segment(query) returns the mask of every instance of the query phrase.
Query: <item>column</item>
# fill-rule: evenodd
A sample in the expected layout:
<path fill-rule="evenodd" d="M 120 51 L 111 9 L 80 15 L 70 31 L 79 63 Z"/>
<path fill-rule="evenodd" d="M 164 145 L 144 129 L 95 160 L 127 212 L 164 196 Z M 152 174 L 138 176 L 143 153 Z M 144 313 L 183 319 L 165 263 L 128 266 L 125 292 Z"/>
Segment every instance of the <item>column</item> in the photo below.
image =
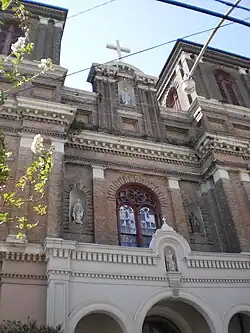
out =
<path fill-rule="evenodd" d="M 75 251 L 76 246 L 76 242 L 72 241 L 66 241 L 62 239 L 56 238 L 46 238 L 44 242 L 44 247 L 46 258 L 47 265 L 46 272 L 48 277 L 47 284 L 47 299 L 46 320 L 46 324 L 49 326 L 55 327 L 61 324 L 63 332 L 66 332 L 66 328 L 67 320 L 69 313 L 69 287 L 71 268 L 71 261 L 72 251 Z"/>
<path fill-rule="evenodd" d="M 99 244 L 105 243 L 105 236 L 107 233 L 106 227 L 107 221 L 106 216 L 107 211 L 105 184 L 105 168 L 98 166 L 92 166 L 93 188 L 93 201 L 94 223 L 94 233 L 95 243 L 101 243 Z"/>
<path fill-rule="evenodd" d="M 60 227 L 62 220 L 62 214 L 63 208 L 62 210 L 63 194 L 63 167 L 64 145 L 64 141 L 58 140 L 54 140 L 56 141 L 52 141 L 52 145 L 54 145 L 55 149 L 53 156 L 54 165 L 49 179 L 48 190 L 48 202 L 47 225 L 47 237 L 58 237 L 60 233 Z"/>
<path fill-rule="evenodd" d="M 175 230 L 188 240 L 189 240 L 188 225 L 187 226 L 186 215 L 184 209 L 183 204 L 180 187 L 179 186 L 179 179 L 173 178 L 169 178 L 168 180 L 168 184 L 171 196 L 173 211 L 174 218 L 174 222 L 173 226 Z"/>
<path fill-rule="evenodd" d="M 93 188 L 93 197 L 94 227 L 94 231 L 95 243 L 104 244 L 118 244 L 118 236 L 116 216 L 116 207 L 115 203 L 108 202 L 107 197 L 107 183 L 105 175 L 105 168 L 101 166 L 92 166 Z M 114 203 L 114 207 L 112 206 Z"/>
<path fill-rule="evenodd" d="M 20 139 L 20 144 L 17 156 L 15 156 L 16 160 L 16 164 L 15 166 L 16 172 L 15 176 L 15 180 L 12 184 L 13 188 L 9 190 L 15 190 L 14 186 L 21 176 L 25 173 L 28 166 L 32 161 L 32 154 L 31 147 L 33 140 L 33 136 L 26 136 L 22 135 Z M 30 223 L 34 223 L 33 222 L 32 216 L 29 216 L 29 204 L 25 203 L 22 207 L 22 209 L 15 208 L 11 208 L 10 217 L 15 219 L 15 216 L 23 216 L 27 218 Z M 18 231 L 16 227 L 16 221 L 14 221 L 9 224 L 9 231 L 8 229 L 9 236 L 14 235 L 13 239 L 15 239 L 15 235 L 17 235 Z M 30 193 L 30 186 L 25 186 L 24 190 L 18 192 L 21 197 L 25 199 L 29 197 Z"/>
<path fill-rule="evenodd" d="M 45 40 L 46 30 L 48 23 L 49 18 L 44 17 L 40 17 L 40 21 L 38 27 L 39 25 L 38 32 L 38 38 L 35 42 L 35 59 L 39 60 L 43 58 L 44 58 Z"/>
<path fill-rule="evenodd" d="M 59 64 L 60 62 L 60 61 L 61 41 L 63 29 L 64 22 L 62 21 L 55 23 L 54 31 L 53 46 L 53 52 L 51 56 L 52 60 L 54 64 Z"/>
<path fill-rule="evenodd" d="M 228 245 L 228 250 L 231 252 L 239 252 L 244 251 L 245 246 L 246 242 L 245 236 L 245 232 L 241 225 L 241 218 L 240 213 L 237 202 L 237 199 L 235 195 L 233 186 L 228 173 L 227 170 L 217 168 L 213 175 L 216 191 L 216 195 L 218 202 L 221 217 L 224 229 L 227 237 Z"/>

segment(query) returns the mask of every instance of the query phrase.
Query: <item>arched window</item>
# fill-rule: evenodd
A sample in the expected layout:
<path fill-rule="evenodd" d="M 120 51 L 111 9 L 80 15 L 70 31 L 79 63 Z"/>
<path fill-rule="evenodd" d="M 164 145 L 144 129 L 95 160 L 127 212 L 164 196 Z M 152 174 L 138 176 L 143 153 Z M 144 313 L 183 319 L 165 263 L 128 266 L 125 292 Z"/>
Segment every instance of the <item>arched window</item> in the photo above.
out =
<path fill-rule="evenodd" d="M 230 74 L 225 72 L 221 70 L 217 70 L 215 73 L 216 80 L 222 96 L 222 100 L 225 102 L 236 105 L 240 105 L 240 103 L 237 96 L 236 90 L 236 86 L 235 82 L 233 78 Z"/>
<path fill-rule="evenodd" d="M 175 87 L 172 87 L 169 92 L 166 101 L 166 107 L 172 108 L 178 111 L 179 110 L 181 110 L 180 103 L 177 91 Z"/>
<path fill-rule="evenodd" d="M 120 245 L 130 247 L 148 247 L 153 235 L 157 229 L 158 213 L 157 204 L 153 194 L 142 187 L 135 185 L 130 185 L 130 186 L 121 188 L 117 194 L 117 206 L 118 224 L 120 239 Z"/>

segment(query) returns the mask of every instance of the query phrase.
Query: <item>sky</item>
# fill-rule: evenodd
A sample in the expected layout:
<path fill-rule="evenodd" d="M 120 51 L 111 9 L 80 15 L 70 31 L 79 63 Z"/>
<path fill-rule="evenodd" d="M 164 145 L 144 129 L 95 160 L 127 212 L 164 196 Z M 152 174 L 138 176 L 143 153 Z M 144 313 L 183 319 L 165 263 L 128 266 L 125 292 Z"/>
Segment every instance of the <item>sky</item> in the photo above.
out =
<path fill-rule="evenodd" d="M 116 40 L 120 41 L 120 45 L 130 49 L 132 53 L 172 40 L 184 37 L 196 32 L 214 27 L 220 19 L 203 14 L 153 0 L 116 0 L 108 4 L 69 19 L 66 22 L 62 43 L 61 60 L 61 66 L 67 68 L 69 74 L 76 71 L 90 67 L 92 63 L 102 63 L 117 58 L 117 53 L 106 48 L 106 44 L 115 44 Z M 250 57 L 250 28 L 237 24 L 220 29 L 210 45 L 223 50 Z M 158 76 L 167 59 L 174 45 L 173 43 L 125 59 L 123 60 L 139 68 L 147 75 Z M 39 2 L 66 8 L 69 10 L 68 17 L 103 3 L 108 0 L 41 0 L 34 2 Z M 89 69 L 79 74 L 69 76 L 66 80 L 66 85 L 70 87 L 92 91 L 91 84 L 86 83 Z M 212 0 L 179 0 L 181 1 L 225 14 L 229 7 Z M 242 19 L 250 18 L 250 11 L 235 9 L 232 16 Z M 205 43 L 210 33 L 208 32 L 186 39 L 200 43 Z M 240 5 L 250 7 L 250 0 L 242 0 Z M 235 0 L 226 0 L 232 3 Z"/>

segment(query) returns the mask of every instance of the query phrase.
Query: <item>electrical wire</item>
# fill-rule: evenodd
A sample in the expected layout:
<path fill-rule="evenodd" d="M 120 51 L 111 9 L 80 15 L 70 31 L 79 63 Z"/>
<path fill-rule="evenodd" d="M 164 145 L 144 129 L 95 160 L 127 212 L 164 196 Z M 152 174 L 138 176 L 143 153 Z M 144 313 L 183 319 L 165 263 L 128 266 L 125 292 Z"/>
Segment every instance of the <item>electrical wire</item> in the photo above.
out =
<path fill-rule="evenodd" d="M 247 7 L 240 5 L 235 5 L 234 4 L 224 0 L 213 0 L 213 1 L 221 3 L 227 6 L 233 7 L 234 5 L 235 7 L 236 8 L 240 9 L 250 12 L 250 8 L 248 7 Z"/>
<path fill-rule="evenodd" d="M 98 64 L 75 71 L 55 79 L 48 79 L 44 84 L 53 82 L 64 79 L 71 76 L 76 75 L 101 65 L 106 65 L 113 62 L 140 54 L 146 52 L 150 51 L 157 48 L 171 44 L 178 41 L 180 39 L 185 39 L 199 35 L 208 32 L 213 31 L 215 27 L 214 27 L 207 29 L 203 30 L 184 36 L 180 38 L 173 39 L 163 43 L 147 48 L 140 50 L 136 52 L 125 55 L 120 58 L 116 58 L 101 64 Z M 34 88 L 32 87 L 27 87 L 19 90 L 19 93 L 25 91 L 32 89 Z M 235 24 L 234 22 L 230 22 L 222 25 L 220 28 Z M 8 94 L 8 96 L 12 96 L 18 94 L 16 93 L 11 93 L 13 94 Z M 246 21 L 250 20 L 250 17 L 244 19 Z"/>
<path fill-rule="evenodd" d="M 104 6 L 116 1 L 118 0 L 110 0 L 108 1 L 107 1 L 103 3 L 89 8 L 85 10 L 79 12 L 68 17 L 67 17 L 66 21 L 70 19 L 78 16 L 91 11 Z"/>

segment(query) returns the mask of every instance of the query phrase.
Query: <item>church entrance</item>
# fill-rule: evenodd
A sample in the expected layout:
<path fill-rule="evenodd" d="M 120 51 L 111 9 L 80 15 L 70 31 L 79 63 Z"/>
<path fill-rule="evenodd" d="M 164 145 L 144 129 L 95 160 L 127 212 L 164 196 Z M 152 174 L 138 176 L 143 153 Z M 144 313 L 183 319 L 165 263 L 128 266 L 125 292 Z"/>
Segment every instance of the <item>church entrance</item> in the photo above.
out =
<path fill-rule="evenodd" d="M 248 314 L 242 313 L 236 313 L 232 318 L 229 324 L 228 333 L 248 333 L 250 328 L 250 317 Z"/>
<path fill-rule="evenodd" d="M 111 317 L 105 314 L 99 313 L 94 313 L 86 316 L 81 319 L 78 323 L 75 330 L 75 333 L 80 333 L 84 332 L 89 333 L 97 333 L 101 331 L 103 332 L 101 333 L 123 333 L 121 328 L 119 324 Z"/>
<path fill-rule="evenodd" d="M 189 304 L 183 301 L 179 300 L 168 299 L 157 303 L 149 310 L 145 319 L 144 320 L 142 333 L 206 333 L 212 333 L 206 320 L 200 312 L 195 308 Z M 236 332 L 232 331 L 231 333 L 246 333 L 239 331 Z"/>
<path fill-rule="evenodd" d="M 146 318 L 144 323 L 142 333 L 181 333 L 180 331 L 174 323 L 167 319 L 162 317 L 156 316 L 152 316 Z"/>

